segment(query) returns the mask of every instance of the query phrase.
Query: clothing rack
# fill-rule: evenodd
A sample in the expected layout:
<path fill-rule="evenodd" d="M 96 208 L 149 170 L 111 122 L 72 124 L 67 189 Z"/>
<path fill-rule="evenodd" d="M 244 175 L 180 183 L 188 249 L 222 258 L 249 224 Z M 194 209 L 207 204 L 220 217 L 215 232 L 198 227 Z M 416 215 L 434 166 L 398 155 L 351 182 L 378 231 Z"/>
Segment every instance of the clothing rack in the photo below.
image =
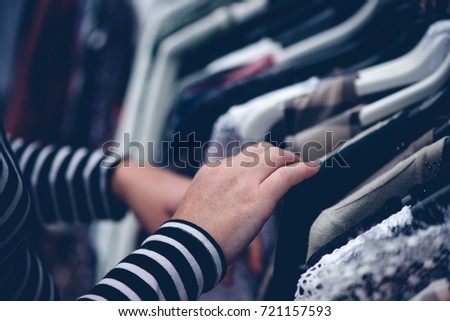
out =
<path fill-rule="evenodd" d="M 294 300 L 297 283 L 313 271 L 305 264 L 308 258 L 321 265 L 337 250 L 347 251 L 356 239 L 365 239 L 358 249 L 383 256 L 374 244 L 385 244 L 387 239 L 403 246 L 408 235 L 422 241 L 410 219 L 420 218 L 444 208 L 450 196 L 447 177 L 450 160 L 450 113 L 447 109 L 450 78 L 450 0 L 307 0 L 259 0 L 247 1 L 213 0 L 145 1 L 148 9 L 132 7 L 127 0 L 101 1 L 67 1 L 67 7 L 58 0 L 41 2 L 15 3 L 10 16 L 23 16 L 21 24 L 10 26 L 18 39 L 0 39 L 9 54 L 0 57 L 0 66 L 8 66 L 0 80 L 0 100 L 4 100 L 6 126 L 11 136 L 55 144 L 69 144 L 71 150 L 80 147 L 98 148 L 112 136 L 119 143 L 121 156 L 135 158 L 184 176 L 193 177 L 202 163 L 233 156 L 240 149 L 230 147 L 266 140 L 299 154 L 306 160 L 325 160 L 319 173 L 288 192 L 262 231 L 264 276 L 253 274 L 242 257 L 236 261 L 234 280 L 229 288 L 220 285 L 200 299 L 219 300 Z M 90 278 L 79 283 L 85 287 L 103 276 L 141 243 L 147 234 L 131 212 L 123 220 L 102 222 L 80 229 L 77 243 L 89 247 L 88 234 L 92 236 L 97 262 L 93 273 L 90 249 L 70 254 L 84 262 Z M 420 289 L 410 287 L 398 279 L 399 292 L 383 293 L 383 299 L 409 300 Z M 423 223 L 423 227 L 445 230 L 446 214 L 441 221 Z M 144 145 L 142 156 L 139 149 L 124 150 L 127 138 Z M 373 239 L 372 228 L 386 231 L 383 238 Z M 353 280 L 368 299 L 374 298 L 357 280 Z M 350 287 L 345 289 L 353 299 L 364 298 Z M 64 291 L 69 298 L 77 297 L 81 289 Z M 373 288 L 390 288 L 388 283 L 373 283 Z M 305 299 L 301 284 L 297 289 L 297 299 Z M 323 293 L 312 298 L 338 299 Z M 13 140 L 13 146 L 20 152 L 21 140 Z M 10 19 L 0 19 L 0 31 Z M 429 259 L 440 253 L 423 253 Z M 214 142 L 223 149 L 215 154 Z M 33 198 L 39 203 L 39 187 Z M 395 267 L 402 268 L 400 259 Z M 50 176 L 55 180 L 55 169 Z M 31 183 L 38 181 L 35 174 Z"/>

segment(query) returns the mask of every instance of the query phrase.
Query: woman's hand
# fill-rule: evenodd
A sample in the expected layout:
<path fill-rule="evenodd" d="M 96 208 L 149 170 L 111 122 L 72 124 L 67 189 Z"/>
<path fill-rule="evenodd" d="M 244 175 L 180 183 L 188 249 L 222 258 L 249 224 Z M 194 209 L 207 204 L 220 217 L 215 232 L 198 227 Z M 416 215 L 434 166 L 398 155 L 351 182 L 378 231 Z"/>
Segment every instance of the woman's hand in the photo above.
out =
<path fill-rule="evenodd" d="M 249 147 L 240 154 L 234 157 L 203 166 L 195 177 L 174 217 L 174 218 L 189 221 L 199 226 L 208 232 L 218 243 L 223 251 L 228 263 L 232 262 L 241 251 L 247 247 L 259 232 L 281 198 L 291 187 L 316 174 L 319 168 L 318 164 L 307 164 L 299 162 L 293 153 L 279 149 L 267 143 L 263 143 Z"/>
<path fill-rule="evenodd" d="M 170 219 L 178 207 L 191 181 L 190 179 L 163 169 L 148 167 L 141 167 L 135 162 L 130 160 L 126 160 L 118 166 L 113 177 L 113 192 L 120 198 L 130 207 L 149 233 L 155 232 L 161 224 Z"/>

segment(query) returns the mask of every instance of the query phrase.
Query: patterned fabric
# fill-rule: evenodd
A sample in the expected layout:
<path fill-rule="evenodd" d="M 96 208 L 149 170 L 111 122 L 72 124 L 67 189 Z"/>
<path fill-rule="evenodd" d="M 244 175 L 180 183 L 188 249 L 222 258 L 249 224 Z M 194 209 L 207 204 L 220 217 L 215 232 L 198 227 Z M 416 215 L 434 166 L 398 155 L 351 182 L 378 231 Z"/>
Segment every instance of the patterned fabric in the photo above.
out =
<path fill-rule="evenodd" d="M 448 276 L 450 272 L 450 225 L 448 221 L 442 225 L 427 227 L 414 221 L 410 209 L 406 207 L 399 212 L 332 253 L 323 257 L 319 262 L 303 274 L 300 278 L 296 295 L 296 300 L 408 300 L 425 288 L 432 282 Z"/>

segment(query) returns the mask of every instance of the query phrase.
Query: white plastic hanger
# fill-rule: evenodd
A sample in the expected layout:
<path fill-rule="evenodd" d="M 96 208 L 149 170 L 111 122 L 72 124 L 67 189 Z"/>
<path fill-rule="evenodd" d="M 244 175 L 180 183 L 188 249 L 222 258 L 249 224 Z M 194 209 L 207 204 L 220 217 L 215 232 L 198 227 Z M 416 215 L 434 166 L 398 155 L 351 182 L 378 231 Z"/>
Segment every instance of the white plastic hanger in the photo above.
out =
<path fill-rule="evenodd" d="M 251 44 L 247 46 L 225 55 L 215 60 L 206 66 L 205 69 L 209 74 L 213 74 L 229 69 L 241 67 L 251 63 L 267 55 L 273 55 L 276 53 L 281 51 L 282 49 L 281 45 L 275 42 L 269 38 L 263 38 L 255 43 Z"/>
<path fill-rule="evenodd" d="M 193 0 L 182 0 L 159 8 L 159 13 L 152 18 L 147 20 L 139 36 L 138 47 L 134 58 L 132 74 L 127 89 L 123 110 L 118 127 L 116 131 L 116 140 L 122 142 L 124 133 L 133 133 L 140 103 L 145 92 L 144 87 L 147 77 L 151 72 L 153 63 L 152 59 L 152 55 L 158 34 L 165 20 L 177 13 L 182 12 L 192 6 Z"/>
<path fill-rule="evenodd" d="M 353 16 L 337 26 L 304 40 L 281 51 L 276 57 L 277 64 L 278 63 L 284 62 L 295 58 L 296 59 L 313 55 L 320 51 L 333 48 L 353 37 L 355 33 L 367 24 L 376 13 L 382 4 L 382 0 L 368 0 Z"/>
<path fill-rule="evenodd" d="M 395 93 L 372 104 L 362 108 L 359 114 L 359 118 L 361 125 L 366 126 L 370 125 L 422 100 L 438 91 L 443 86 L 450 76 L 450 50 L 447 50 L 447 56 L 439 68 L 433 73 L 423 80 L 400 91 Z"/>
<path fill-rule="evenodd" d="M 151 159 L 159 159 L 160 155 L 160 147 L 161 137 L 164 130 L 164 126 L 170 113 L 170 108 L 173 104 L 174 98 L 174 92 L 176 92 L 176 76 L 178 68 L 179 53 L 196 42 L 214 34 L 216 31 L 229 26 L 231 21 L 235 22 L 237 21 L 242 22 L 249 19 L 264 10 L 268 3 L 268 0 L 261 0 L 254 2 L 233 3 L 228 6 L 218 8 L 205 18 L 195 22 L 184 29 L 171 36 L 163 41 L 156 56 L 156 61 L 152 76 L 145 90 L 146 93 L 141 108 L 141 114 L 137 115 L 139 122 L 136 130 L 139 130 L 138 136 L 141 141 L 150 142 L 154 142 L 155 149 L 146 151 L 145 156 Z"/>
<path fill-rule="evenodd" d="M 238 129 L 241 138 L 245 141 L 255 141 L 257 142 L 263 139 L 266 134 L 270 132 L 274 125 L 284 117 L 285 101 L 298 97 L 301 95 L 307 95 L 314 91 L 321 83 L 320 78 L 314 77 L 308 80 L 267 94 L 254 99 L 244 105 L 250 106 L 251 112 L 243 119 L 241 124 Z"/>
<path fill-rule="evenodd" d="M 444 52 L 448 46 L 449 40 L 448 31 L 433 38 L 433 42 L 427 41 L 430 37 L 429 33 L 433 28 L 432 26 L 417 46 L 407 54 L 397 59 L 363 70 L 358 73 L 358 78 L 355 83 L 357 94 L 362 96 L 397 88 L 414 83 L 425 78 L 433 72 L 439 66 L 433 66 L 433 59 L 436 55 L 436 52 Z M 449 24 L 450 21 L 443 21 L 438 24 Z"/>
<path fill-rule="evenodd" d="M 353 37 L 353 35 L 366 25 L 375 14 L 382 4 L 382 0 L 368 0 L 352 17 L 335 27 L 311 37 L 285 49 L 274 52 L 275 56 L 275 62 L 280 63 L 295 58 L 308 57 L 318 52 L 338 45 Z M 258 141 L 263 139 L 263 135 L 269 131 L 279 120 L 281 120 L 284 114 L 282 105 L 274 104 L 263 108 L 259 108 L 246 119 L 243 124 L 241 130 L 241 137 L 247 140 L 254 140 Z"/>
<path fill-rule="evenodd" d="M 352 17 L 335 27 L 311 37 L 285 49 L 275 43 L 271 42 L 272 51 L 275 57 L 275 62 L 280 63 L 295 58 L 307 57 L 313 55 L 319 51 L 336 46 L 350 38 L 363 27 L 375 14 L 381 5 L 382 0 L 368 0 Z M 263 139 L 263 135 L 269 131 L 278 120 L 282 119 L 284 113 L 283 106 L 279 104 L 266 105 L 262 108 L 256 108 L 254 113 L 251 113 L 244 121 L 240 129 L 241 137 L 246 140 L 253 140 L 258 141 Z"/>
<path fill-rule="evenodd" d="M 409 85 L 426 78 L 434 72 L 440 66 L 435 64 L 441 62 L 446 58 L 436 57 L 436 53 L 441 53 L 446 54 L 450 45 L 450 38 L 448 30 L 450 29 L 450 20 L 444 20 L 433 24 L 433 25 L 415 48 L 403 56 L 394 60 L 360 71 L 359 76 L 355 83 L 357 94 L 361 96 Z M 243 127 L 246 135 L 254 139 L 257 133 L 261 133 L 260 129 L 266 130 L 270 124 L 276 123 L 278 119 L 270 119 L 269 115 L 273 117 L 283 117 L 278 106 L 272 106 L 273 110 L 265 110 L 267 117 L 261 114 L 262 110 L 256 110 L 253 116 L 247 121 Z M 364 126 L 388 116 L 408 106 L 408 103 L 402 107 L 396 107 L 397 105 L 392 105 L 392 111 L 389 113 L 389 104 L 385 105 L 380 101 L 370 107 L 368 105 L 361 113 L 362 121 Z M 381 110 L 376 110 L 377 106 L 383 106 Z M 428 95 L 420 96 L 424 98 Z M 434 36 L 430 37 L 431 34 L 435 34 Z"/>

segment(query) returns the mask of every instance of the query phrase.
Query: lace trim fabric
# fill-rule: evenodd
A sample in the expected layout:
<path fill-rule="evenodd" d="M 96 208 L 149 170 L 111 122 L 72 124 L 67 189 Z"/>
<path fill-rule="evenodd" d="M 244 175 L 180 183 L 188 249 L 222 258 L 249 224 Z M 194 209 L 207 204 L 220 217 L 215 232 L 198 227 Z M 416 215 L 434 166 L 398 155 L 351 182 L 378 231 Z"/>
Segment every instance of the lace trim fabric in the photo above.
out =
<path fill-rule="evenodd" d="M 435 280 L 447 277 L 450 272 L 450 225 L 448 221 L 444 224 L 419 229 L 413 221 L 413 217 L 409 208 L 405 207 L 398 213 L 393 215 L 371 229 L 332 253 L 323 257 L 320 261 L 300 277 L 295 299 L 302 300 L 409 300 Z"/>

